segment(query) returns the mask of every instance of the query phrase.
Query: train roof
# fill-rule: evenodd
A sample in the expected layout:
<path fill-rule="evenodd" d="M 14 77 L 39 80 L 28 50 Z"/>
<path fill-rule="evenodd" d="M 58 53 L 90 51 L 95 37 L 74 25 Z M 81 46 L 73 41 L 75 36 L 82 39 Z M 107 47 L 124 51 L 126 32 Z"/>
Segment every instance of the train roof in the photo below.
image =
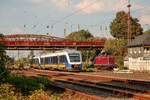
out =
<path fill-rule="evenodd" d="M 41 58 L 44 57 L 52 56 L 59 55 L 63 55 L 69 53 L 79 53 L 81 52 L 73 49 L 66 49 L 64 50 L 58 51 L 51 53 L 44 54 L 40 56 Z"/>

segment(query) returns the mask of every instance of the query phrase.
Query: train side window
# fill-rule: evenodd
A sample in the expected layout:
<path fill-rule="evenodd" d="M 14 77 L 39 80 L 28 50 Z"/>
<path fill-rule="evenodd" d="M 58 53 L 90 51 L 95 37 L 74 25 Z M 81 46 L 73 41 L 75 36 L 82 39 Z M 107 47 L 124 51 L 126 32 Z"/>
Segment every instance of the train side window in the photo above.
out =
<path fill-rule="evenodd" d="M 58 64 L 58 57 L 56 55 L 54 58 L 54 64 Z"/>
<path fill-rule="evenodd" d="M 58 63 L 58 59 L 56 55 L 55 57 L 52 57 L 52 64 L 57 64 Z"/>
<path fill-rule="evenodd" d="M 63 56 L 59 56 L 59 63 L 63 63 Z"/>
<path fill-rule="evenodd" d="M 51 63 L 54 64 L 53 59 L 53 57 L 51 57 Z"/>
<path fill-rule="evenodd" d="M 46 58 L 48 59 L 48 64 L 51 64 L 51 57 Z"/>
<path fill-rule="evenodd" d="M 53 64 L 53 58 L 51 56 L 50 59 L 51 64 Z"/>
<path fill-rule="evenodd" d="M 45 58 L 45 64 L 48 64 L 48 58 L 49 57 Z"/>
<path fill-rule="evenodd" d="M 44 58 L 41 58 L 41 64 L 44 64 Z"/>
<path fill-rule="evenodd" d="M 59 57 L 59 62 L 62 63 L 66 63 L 67 61 L 66 56 L 64 55 Z"/>

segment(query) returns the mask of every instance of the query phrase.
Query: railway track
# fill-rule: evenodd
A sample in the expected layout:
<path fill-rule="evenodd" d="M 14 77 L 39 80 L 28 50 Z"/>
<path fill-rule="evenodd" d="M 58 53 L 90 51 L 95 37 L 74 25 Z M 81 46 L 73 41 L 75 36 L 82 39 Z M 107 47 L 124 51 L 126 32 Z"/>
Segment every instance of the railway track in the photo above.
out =
<path fill-rule="evenodd" d="M 133 97 L 138 99 L 141 100 L 150 100 L 150 95 L 147 91 L 146 93 L 146 88 L 145 90 L 141 90 L 137 88 L 132 88 L 126 84 L 126 86 L 124 83 L 124 86 L 120 86 L 116 84 L 115 85 L 108 83 L 101 83 L 97 84 L 90 82 L 91 83 L 87 82 L 85 82 L 81 81 L 83 82 L 74 81 L 58 80 L 56 80 L 62 84 L 67 83 L 67 87 L 69 84 L 73 84 L 74 86 L 78 86 L 78 87 L 82 86 L 86 88 L 92 88 L 90 89 L 94 91 L 94 93 L 90 91 L 87 92 L 90 94 L 96 95 L 99 96 L 111 96 L 117 98 L 133 98 Z M 81 88 L 80 90 L 76 89 L 79 91 L 81 91 Z M 96 94 L 95 92 L 96 90 Z M 102 92 L 104 93 L 101 93 Z"/>
<path fill-rule="evenodd" d="M 76 97 L 80 100 L 103 100 L 104 98 L 105 97 L 95 96 L 97 95 L 87 93 L 83 91 L 84 89 L 82 91 L 79 89 L 79 85 L 74 85 L 76 84 L 70 83 L 68 81 L 68 85 L 66 80 L 66 82 L 60 81 L 58 81 L 54 80 L 56 81 L 52 81 L 49 83 L 53 86 L 54 86 L 65 89 L 65 91 L 66 91 L 74 95 L 76 95 Z M 82 87 L 80 86 L 80 88 L 84 88 Z"/>
<path fill-rule="evenodd" d="M 53 85 L 63 88 L 64 88 L 67 90 L 73 91 L 73 92 L 78 94 L 82 96 L 86 96 L 88 98 L 92 98 L 87 100 L 91 100 L 102 100 L 100 99 L 110 96 L 108 97 L 123 98 L 133 98 L 139 100 L 150 100 L 150 82 L 135 80 L 129 80 L 114 78 L 102 77 L 104 76 L 98 78 L 98 76 L 87 75 L 83 75 L 79 73 L 71 73 L 59 72 L 61 73 L 46 71 L 33 70 L 31 71 L 26 71 L 22 74 L 26 75 L 24 74 L 30 73 L 30 75 L 28 74 L 28 76 L 37 75 L 37 76 L 42 77 L 48 77 L 53 83 Z"/>

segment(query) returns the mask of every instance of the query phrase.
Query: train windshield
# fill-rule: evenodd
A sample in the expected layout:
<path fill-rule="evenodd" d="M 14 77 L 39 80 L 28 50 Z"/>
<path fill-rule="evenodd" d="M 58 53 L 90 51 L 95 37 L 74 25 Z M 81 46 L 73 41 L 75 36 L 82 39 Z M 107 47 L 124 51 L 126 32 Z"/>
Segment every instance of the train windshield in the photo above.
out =
<path fill-rule="evenodd" d="M 70 62 L 80 62 L 80 54 L 78 53 L 71 53 L 69 54 Z"/>

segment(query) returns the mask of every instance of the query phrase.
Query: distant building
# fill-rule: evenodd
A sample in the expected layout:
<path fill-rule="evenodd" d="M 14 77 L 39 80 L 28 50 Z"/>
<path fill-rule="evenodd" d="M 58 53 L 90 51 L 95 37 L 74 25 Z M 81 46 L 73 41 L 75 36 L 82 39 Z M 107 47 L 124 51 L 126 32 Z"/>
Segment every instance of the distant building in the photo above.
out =
<path fill-rule="evenodd" d="M 128 47 L 128 56 L 125 58 L 124 65 L 130 69 L 131 70 L 146 71 L 148 71 L 146 70 L 150 71 L 150 34 L 145 34 L 141 35 L 137 37 L 129 43 L 127 47 Z"/>

